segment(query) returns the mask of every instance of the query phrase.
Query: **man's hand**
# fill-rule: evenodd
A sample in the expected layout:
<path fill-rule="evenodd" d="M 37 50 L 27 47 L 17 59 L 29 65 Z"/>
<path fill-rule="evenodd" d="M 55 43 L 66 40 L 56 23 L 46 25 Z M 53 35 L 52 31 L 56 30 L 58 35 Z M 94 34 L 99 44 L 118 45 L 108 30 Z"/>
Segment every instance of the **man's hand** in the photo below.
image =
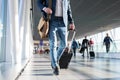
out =
<path fill-rule="evenodd" d="M 46 7 L 42 9 L 48 14 L 52 14 L 52 10 L 50 8 L 46 8 Z"/>
<path fill-rule="evenodd" d="M 75 30 L 75 26 L 74 23 L 71 23 L 69 26 L 70 31 L 71 30 Z"/>

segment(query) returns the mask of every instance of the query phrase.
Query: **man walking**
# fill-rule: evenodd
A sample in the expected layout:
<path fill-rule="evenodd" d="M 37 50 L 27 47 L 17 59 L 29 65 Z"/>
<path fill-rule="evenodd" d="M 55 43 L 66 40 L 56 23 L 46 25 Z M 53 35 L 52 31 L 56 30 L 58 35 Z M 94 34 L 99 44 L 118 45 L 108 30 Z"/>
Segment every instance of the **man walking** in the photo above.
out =
<path fill-rule="evenodd" d="M 72 47 L 74 55 L 74 59 L 76 56 L 76 50 L 79 46 L 76 40 L 74 39 L 73 38 Z"/>
<path fill-rule="evenodd" d="M 109 36 L 107 32 L 106 35 L 103 41 L 103 45 L 107 46 L 106 47 L 106 52 L 108 53 L 110 49 L 110 42 L 112 42 L 112 40 Z"/>
<path fill-rule="evenodd" d="M 82 56 L 84 57 L 84 53 L 86 49 L 87 55 L 88 58 L 89 53 L 88 53 L 89 41 L 87 38 L 87 37 L 86 35 L 82 42 L 82 44 L 83 52 L 82 50 L 83 54 Z"/>
<path fill-rule="evenodd" d="M 45 18 L 47 14 L 50 14 L 51 16 L 49 30 L 49 37 L 50 47 L 50 51 L 51 65 L 53 69 L 53 73 L 56 75 L 59 75 L 59 67 L 58 63 L 61 56 L 65 47 L 67 46 L 67 26 L 69 22 L 69 28 L 73 30 L 75 28 L 71 12 L 70 1 L 71 0 L 52 0 L 52 7 L 50 8 L 48 8 L 48 4 L 50 0 L 44 0 L 38 0 L 38 5 L 39 7 L 43 13 L 43 14 Z M 57 44 L 57 37 L 59 37 L 60 45 L 58 45 Z M 57 47 L 58 46 L 58 49 L 56 49 Z M 44 1 L 44 5 L 43 2 L 43 1 Z"/>

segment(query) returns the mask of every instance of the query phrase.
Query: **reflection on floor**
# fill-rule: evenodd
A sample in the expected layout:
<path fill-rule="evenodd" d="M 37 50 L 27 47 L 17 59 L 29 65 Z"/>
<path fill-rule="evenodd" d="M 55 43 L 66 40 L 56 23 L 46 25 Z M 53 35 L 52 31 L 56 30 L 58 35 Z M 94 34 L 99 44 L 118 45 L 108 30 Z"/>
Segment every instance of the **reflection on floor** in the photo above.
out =
<path fill-rule="evenodd" d="M 23 69 L 25 64 L 29 61 L 28 60 L 24 60 L 20 62 L 16 64 L 17 63 L 5 62 L 1 62 L 0 65 L 0 80 L 15 80 L 16 76 L 18 76 L 19 72 L 20 74 L 21 69 Z"/>
<path fill-rule="evenodd" d="M 78 54 L 76 58 L 72 58 L 72 61 L 71 61 L 68 69 L 61 69 L 60 71 L 60 75 L 56 76 L 52 74 L 52 70 L 50 64 L 50 60 L 48 55 L 44 54 L 38 55 L 40 54 L 35 54 L 34 56 L 28 64 L 24 71 L 23 72 L 19 77 L 18 80 L 120 80 L 120 60 L 118 59 L 111 59 L 97 58 L 93 59 L 85 58 L 84 59 Z"/>

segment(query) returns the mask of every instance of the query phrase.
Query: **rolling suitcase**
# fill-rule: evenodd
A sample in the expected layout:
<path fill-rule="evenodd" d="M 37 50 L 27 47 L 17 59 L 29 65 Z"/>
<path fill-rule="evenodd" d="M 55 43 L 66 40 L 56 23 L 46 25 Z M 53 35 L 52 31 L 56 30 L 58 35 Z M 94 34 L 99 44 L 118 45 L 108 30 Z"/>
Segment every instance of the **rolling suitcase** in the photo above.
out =
<path fill-rule="evenodd" d="M 59 61 L 60 70 L 61 69 L 67 69 L 70 62 L 73 54 L 72 53 L 72 52 L 67 53 L 69 52 L 64 52 L 61 57 Z"/>
<path fill-rule="evenodd" d="M 70 62 L 73 54 L 71 48 L 71 44 L 70 46 L 65 48 L 63 51 L 63 53 L 59 61 L 60 70 L 61 69 L 67 69 Z M 75 35 L 75 29 L 73 35 L 71 42 L 72 42 Z M 68 33 L 69 35 L 69 30 Z"/>
<path fill-rule="evenodd" d="M 84 52 L 85 48 L 83 47 L 82 46 L 79 52 L 82 53 Z"/>
<path fill-rule="evenodd" d="M 94 51 L 90 51 L 89 54 L 90 54 L 90 58 L 95 58 L 95 54 Z"/>

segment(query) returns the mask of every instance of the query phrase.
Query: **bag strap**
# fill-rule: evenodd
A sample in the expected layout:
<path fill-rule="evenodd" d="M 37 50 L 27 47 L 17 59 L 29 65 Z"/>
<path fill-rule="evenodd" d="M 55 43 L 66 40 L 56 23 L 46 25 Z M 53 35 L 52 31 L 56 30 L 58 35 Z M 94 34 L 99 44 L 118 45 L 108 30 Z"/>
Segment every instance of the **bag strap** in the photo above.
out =
<path fill-rule="evenodd" d="M 52 8 L 52 0 L 49 0 L 48 5 L 49 8 Z"/>
<path fill-rule="evenodd" d="M 51 8 L 52 8 L 52 0 L 48 0 L 48 7 Z M 51 15 L 49 14 L 47 14 L 47 20 L 50 20 L 51 19 Z"/>

